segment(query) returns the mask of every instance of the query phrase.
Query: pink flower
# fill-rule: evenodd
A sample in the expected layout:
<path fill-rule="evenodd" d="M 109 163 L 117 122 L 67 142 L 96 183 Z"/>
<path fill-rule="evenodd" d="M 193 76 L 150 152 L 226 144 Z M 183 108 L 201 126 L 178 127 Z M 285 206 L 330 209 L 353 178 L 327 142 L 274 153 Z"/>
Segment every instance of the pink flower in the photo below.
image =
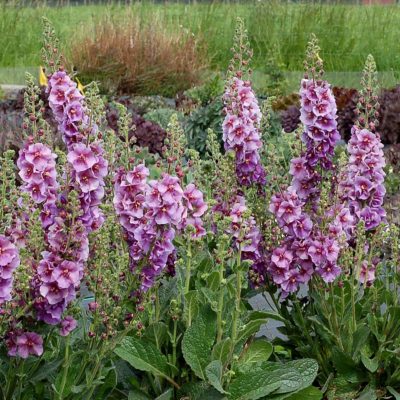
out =
<path fill-rule="evenodd" d="M 292 262 L 293 258 L 293 253 L 285 247 L 277 247 L 273 252 L 271 257 L 271 261 L 279 268 L 284 269 L 289 269 L 290 263 Z"/>
<path fill-rule="evenodd" d="M 86 171 L 87 169 L 91 168 L 96 164 L 97 160 L 92 150 L 87 146 L 83 144 L 79 143 L 72 146 L 73 150 L 69 152 L 67 157 L 68 161 L 72 164 L 73 168 L 78 172 Z"/>
<path fill-rule="evenodd" d="M 75 329 L 77 325 L 77 321 L 72 317 L 70 316 L 66 316 L 61 322 L 61 324 L 60 335 L 66 337 L 64 336 L 68 336 L 70 332 L 71 332 Z"/>
<path fill-rule="evenodd" d="M 17 346 L 8 354 L 13 356 L 17 355 L 24 359 L 28 358 L 29 355 L 33 355 L 38 356 L 42 355 L 43 351 L 43 340 L 41 336 L 33 332 L 26 332 L 21 335 L 17 336 L 15 344 Z"/>

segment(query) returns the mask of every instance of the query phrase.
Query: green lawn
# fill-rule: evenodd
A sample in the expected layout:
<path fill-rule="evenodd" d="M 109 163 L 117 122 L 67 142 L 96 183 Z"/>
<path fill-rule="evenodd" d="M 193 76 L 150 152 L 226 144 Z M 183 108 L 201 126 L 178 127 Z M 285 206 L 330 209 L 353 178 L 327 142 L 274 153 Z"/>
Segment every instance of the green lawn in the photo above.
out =
<path fill-rule="evenodd" d="M 310 33 L 314 32 L 320 39 L 326 71 L 361 71 L 366 56 L 370 53 L 374 55 L 379 69 L 386 72 L 396 81 L 400 70 L 400 6 L 366 6 L 344 5 L 292 4 L 260 0 L 256 2 L 197 4 L 186 5 L 177 3 L 165 5 L 146 3 L 135 4 L 130 7 L 120 6 L 81 6 L 57 8 L 42 7 L 24 8 L 0 6 L 0 67 L 32 67 L 40 64 L 41 31 L 41 17 L 46 16 L 52 21 L 60 37 L 63 50 L 68 55 L 69 44 L 78 40 L 81 35 L 92 27 L 95 22 L 106 16 L 117 20 L 123 18 L 130 11 L 141 18 L 144 24 L 160 19 L 172 30 L 187 28 L 200 37 L 207 45 L 211 68 L 226 70 L 230 57 L 230 50 L 236 17 L 244 17 L 254 51 L 254 67 L 261 71 L 272 56 L 284 71 L 301 71 L 305 47 Z"/>

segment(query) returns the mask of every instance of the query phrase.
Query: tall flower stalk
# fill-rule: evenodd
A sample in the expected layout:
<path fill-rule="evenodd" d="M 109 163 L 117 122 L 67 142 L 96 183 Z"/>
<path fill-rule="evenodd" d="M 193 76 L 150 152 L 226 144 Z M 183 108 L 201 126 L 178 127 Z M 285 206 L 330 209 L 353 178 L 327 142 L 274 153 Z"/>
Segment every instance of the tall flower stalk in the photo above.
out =
<path fill-rule="evenodd" d="M 234 55 L 229 68 L 225 93 L 223 97 L 225 117 L 223 124 L 223 138 L 226 150 L 232 150 L 235 154 L 237 181 L 242 185 L 246 186 L 257 185 L 261 188 L 265 184 L 266 180 L 265 171 L 262 165 L 259 151 L 262 146 L 260 135 L 260 130 L 261 114 L 257 99 L 251 87 L 249 63 L 252 55 L 247 37 L 247 32 L 244 27 L 242 20 L 238 19 L 233 49 Z"/>
<path fill-rule="evenodd" d="M 358 119 L 352 129 L 351 137 L 347 146 L 349 159 L 340 188 L 341 200 L 349 205 L 356 222 L 363 221 L 366 229 L 370 230 L 375 228 L 385 220 L 386 215 L 383 205 L 385 191 L 384 180 L 385 174 L 384 170 L 385 161 L 379 134 L 376 130 L 378 123 L 378 91 L 376 65 L 373 58 L 370 54 L 366 61 L 362 81 L 362 90 L 358 105 Z"/>
<path fill-rule="evenodd" d="M 318 275 L 327 283 L 333 282 L 342 272 L 338 262 L 342 237 L 351 222 L 348 210 L 344 208 L 335 209 L 326 215 L 322 207 L 327 199 L 321 200 L 321 194 L 328 181 L 331 189 L 324 196 L 331 199 L 336 186 L 332 173 L 334 169 L 333 160 L 334 148 L 340 137 L 337 130 L 335 101 L 329 85 L 323 78 L 323 64 L 319 54 L 320 49 L 314 35 L 310 41 L 307 49 L 305 66 L 307 71 L 301 83 L 300 93 L 301 103 L 301 117 L 304 127 L 302 138 L 304 148 L 300 156 L 291 160 L 290 171 L 292 183 L 286 190 L 272 196 L 269 210 L 274 214 L 283 234 L 283 239 L 278 247 L 273 250 L 270 259 L 269 272 L 273 282 L 281 288 L 283 296 L 296 291 L 300 284 L 307 284 L 314 274 Z M 326 223 L 320 223 L 325 217 Z"/>

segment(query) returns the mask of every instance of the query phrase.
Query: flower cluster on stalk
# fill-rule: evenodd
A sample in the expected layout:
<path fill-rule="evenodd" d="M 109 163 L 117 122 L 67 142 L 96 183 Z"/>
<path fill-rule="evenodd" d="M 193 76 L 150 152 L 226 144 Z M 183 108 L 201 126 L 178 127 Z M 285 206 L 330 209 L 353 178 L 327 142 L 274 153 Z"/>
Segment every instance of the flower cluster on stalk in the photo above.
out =
<path fill-rule="evenodd" d="M 114 205 L 121 224 L 124 229 L 129 248 L 130 264 L 132 272 L 139 272 L 141 285 L 141 289 L 145 291 L 152 287 L 157 276 L 159 276 L 166 267 L 170 257 L 174 254 L 175 248 L 172 242 L 177 232 L 181 232 L 189 225 L 194 226 L 193 237 L 202 237 L 205 233 L 201 218 L 207 209 L 202 192 L 192 183 L 182 188 L 179 178 L 164 173 L 161 179 L 148 181 L 149 171 L 143 164 L 139 164 L 130 171 L 119 170 L 115 180 L 115 188 Z"/>
<path fill-rule="evenodd" d="M 231 150 L 235 152 L 236 162 L 236 172 L 238 180 L 241 185 L 248 186 L 255 184 L 261 187 L 266 183 L 266 174 L 261 162 L 259 151 L 262 146 L 259 127 L 261 120 L 261 114 L 257 99 L 251 87 L 250 81 L 244 79 L 245 73 L 243 71 L 248 65 L 251 54 L 247 41 L 247 35 L 242 22 L 239 20 L 235 38 L 234 50 L 234 57 L 230 65 L 229 76 L 225 93 L 223 97 L 225 117 L 223 124 L 223 137 L 225 150 Z M 246 55 L 249 59 L 243 59 Z M 250 76 L 250 70 L 246 73 Z"/>
<path fill-rule="evenodd" d="M 338 263 L 342 239 L 352 227 L 353 219 L 347 207 L 334 207 L 326 212 L 327 226 L 323 229 L 317 216 L 324 176 L 334 170 L 333 163 L 334 148 L 340 137 L 337 129 L 335 101 L 328 83 L 322 79 L 322 62 L 318 54 L 319 49 L 316 39 L 312 39 L 308 47 L 306 66 L 311 76 L 302 80 L 300 92 L 301 102 L 301 120 L 305 126 L 302 140 L 305 145 L 305 149 L 300 156 L 291 160 L 290 169 L 292 183 L 286 190 L 272 196 L 269 209 L 273 213 L 284 236 L 283 240 L 270 256 L 269 273 L 274 283 L 280 287 L 284 296 L 297 290 L 300 284 L 306 284 L 316 272 L 327 284 L 333 281 L 342 273 Z M 335 180 L 331 179 L 331 193 L 335 187 Z"/>
<path fill-rule="evenodd" d="M 355 222 L 362 220 L 367 231 L 373 229 L 385 221 L 386 213 L 383 206 L 385 191 L 384 180 L 385 174 L 384 170 L 385 164 L 383 149 L 379 134 L 376 132 L 378 103 L 377 89 L 376 66 L 372 56 L 368 56 L 366 63 L 362 82 L 363 88 L 358 106 L 358 119 L 351 132 L 351 137 L 347 146 L 349 158 L 344 177 L 340 184 L 339 191 L 342 201 L 347 204 L 355 218 Z"/>
<path fill-rule="evenodd" d="M 67 158 L 71 166 L 71 178 L 74 188 L 79 194 L 82 211 L 80 218 L 88 233 L 99 228 L 104 219 L 98 206 L 104 195 L 104 178 L 107 174 L 108 165 L 103 155 L 104 152 L 100 142 L 96 142 L 98 128 L 91 120 L 84 103 L 84 97 L 79 91 L 76 84 L 62 68 L 53 74 L 49 81 L 49 104 L 58 123 L 60 131 L 68 150 Z"/>

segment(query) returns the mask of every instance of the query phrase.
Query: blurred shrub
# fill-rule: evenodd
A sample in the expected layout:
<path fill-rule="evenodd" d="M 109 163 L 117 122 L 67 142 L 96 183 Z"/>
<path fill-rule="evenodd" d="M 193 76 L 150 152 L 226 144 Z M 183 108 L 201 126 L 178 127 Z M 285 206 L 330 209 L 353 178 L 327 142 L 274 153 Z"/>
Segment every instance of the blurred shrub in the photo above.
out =
<path fill-rule="evenodd" d="M 8 149 L 14 149 L 18 155 L 18 150 L 22 147 L 26 134 L 23 129 L 24 111 L 23 113 L 24 99 L 24 89 L 21 89 L 14 98 L 0 101 L 0 153 L 1 153 Z M 53 130 L 55 143 L 61 145 L 61 137 L 57 130 L 57 124 L 48 105 L 46 89 L 42 87 L 40 95 L 40 99 L 44 105 L 44 110 L 43 114 L 46 120 L 50 125 Z"/>
<path fill-rule="evenodd" d="M 199 46 L 194 36 L 188 31 L 181 29 L 169 31 L 156 19 L 147 24 L 140 23 L 140 19 L 128 15 L 123 21 L 105 19 L 96 24 L 93 32 L 85 34 L 83 38 L 72 45 L 71 56 L 73 62 L 83 79 L 98 80 L 106 90 L 113 92 L 146 95 L 158 94 L 172 97 L 178 92 L 188 89 L 200 81 L 200 72 L 205 67 L 206 54 L 203 47 Z"/>
<path fill-rule="evenodd" d="M 266 62 L 261 70 L 265 76 L 263 80 L 262 84 L 258 91 L 259 96 L 265 97 L 274 96 L 278 96 L 287 91 L 288 82 L 284 73 L 285 66 L 277 60 L 276 56 L 278 49 L 274 47 L 274 48 L 267 58 L 266 57 Z"/>
<path fill-rule="evenodd" d="M 297 128 L 300 123 L 300 108 L 294 105 L 290 105 L 286 110 L 280 112 L 280 120 L 283 130 L 288 133 L 292 132 Z"/>
<path fill-rule="evenodd" d="M 217 99 L 205 106 L 196 108 L 187 118 L 184 124 L 184 128 L 187 138 L 189 147 L 196 149 L 200 154 L 204 154 L 205 150 L 207 135 L 207 129 L 210 128 L 216 133 L 220 141 L 222 141 L 222 132 L 223 110 L 223 104 L 221 99 Z"/>
<path fill-rule="evenodd" d="M 130 141 L 134 136 L 136 139 L 136 144 L 141 147 L 147 147 L 150 153 L 155 153 L 162 154 L 162 149 L 166 135 L 166 131 L 157 124 L 151 121 L 147 121 L 141 116 L 129 110 L 132 116 L 132 120 L 130 125 L 129 136 Z M 119 134 L 117 125 L 119 113 L 114 103 L 108 103 L 106 107 L 106 117 L 108 125 L 117 135 Z"/>
<path fill-rule="evenodd" d="M 351 129 L 356 119 L 356 114 L 355 112 L 358 99 L 358 91 L 355 89 L 340 87 L 333 87 L 333 94 L 334 94 L 337 106 L 338 125 L 338 129 L 340 133 L 343 140 L 348 141 L 350 137 L 351 133 Z"/>
<path fill-rule="evenodd" d="M 379 98 L 380 107 L 379 112 L 380 113 L 379 118 L 380 125 L 379 125 L 378 129 L 381 134 L 381 139 L 384 144 L 395 144 L 400 143 L 400 86 L 396 86 L 395 88 L 391 89 L 383 90 Z"/>
<path fill-rule="evenodd" d="M 161 108 L 150 111 L 143 115 L 144 119 L 155 123 L 162 127 L 162 128 L 166 130 L 170 121 L 170 119 L 173 114 L 177 114 L 179 123 L 183 123 L 184 119 L 184 117 L 183 113 L 175 110 L 171 108 Z"/>
<path fill-rule="evenodd" d="M 210 103 L 218 97 L 222 97 L 224 90 L 224 82 L 221 75 L 217 74 L 202 85 L 186 90 L 184 94 L 190 99 L 194 102 L 201 105 L 201 106 L 205 106 Z"/>
<path fill-rule="evenodd" d="M 300 99 L 298 94 L 296 93 L 291 93 L 291 94 L 284 96 L 280 96 L 276 97 L 272 103 L 272 109 L 275 111 L 283 111 L 287 109 L 287 108 L 291 106 L 295 106 L 300 107 Z"/>
<path fill-rule="evenodd" d="M 109 103 L 116 102 L 122 104 L 126 107 L 129 112 L 136 114 L 143 115 L 154 110 L 168 108 L 174 109 L 175 107 L 174 101 L 160 96 L 138 96 L 123 95 L 119 96 L 111 96 Z"/>

